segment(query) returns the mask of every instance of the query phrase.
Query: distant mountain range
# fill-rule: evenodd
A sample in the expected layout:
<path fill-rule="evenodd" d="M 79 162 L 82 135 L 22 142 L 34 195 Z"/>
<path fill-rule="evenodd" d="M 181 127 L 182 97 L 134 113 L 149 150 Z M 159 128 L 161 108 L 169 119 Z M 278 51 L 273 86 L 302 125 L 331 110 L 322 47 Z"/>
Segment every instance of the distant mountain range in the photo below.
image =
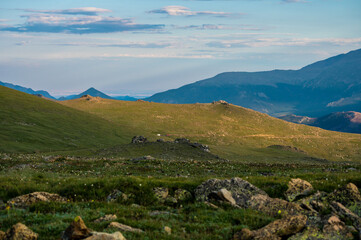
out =
<path fill-rule="evenodd" d="M 333 112 L 344 111 L 361 111 L 361 49 L 326 59 L 312 64 L 298 70 L 278 70 L 259 72 L 228 72 L 219 74 L 214 77 L 183 86 L 177 89 L 170 90 L 156 94 L 143 100 L 165 103 L 207 103 L 220 100 L 224 100 L 231 103 L 275 116 L 279 116 L 292 113 L 293 114 L 317 117 Z"/>
<path fill-rule="evenodd" d="M 42 90 L 34 91 L 33 89 L 24 87 L 18 85 L 10 84 L 12 83 L 1 82 L 0 80 L 0 86 L 4 86 L 13 89 L 30 94 L 35 95 L 39 95 L 39 94 L 46 98 L 55 99 L 57 99 L 56 98 L 52 96 L 46 91 Z"/>
<path fill-rule="evenodd" d="M 81 93 L 76 95 L 72 95 L 64 97 L 61 97 L 57 100 L 70 100 L 79 98 L 85 95 L 89 95 L 93 97 L 99 97 L 107 99 L 113 99 L 113 98 L 92 87 L 87 90 Z"/>
<path fill-rule="evenodd" d="M 322 128 L 328 130 L 344 132 L 355 133 L 361 133 L 361 113 L 352 111 L 346 112 L 337 112 L 333 113 L 317 118 L 311 118 L 303 116 L 291 115 L 287 115 L 279 118 L 283 120 L 295 123 L 299 123 Z"/>

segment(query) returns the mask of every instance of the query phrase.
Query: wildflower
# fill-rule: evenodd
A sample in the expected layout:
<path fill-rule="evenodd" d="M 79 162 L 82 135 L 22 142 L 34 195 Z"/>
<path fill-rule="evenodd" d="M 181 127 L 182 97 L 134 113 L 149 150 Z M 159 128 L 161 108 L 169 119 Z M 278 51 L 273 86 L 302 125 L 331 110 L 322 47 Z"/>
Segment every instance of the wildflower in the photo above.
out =
<path fill-rule="evenodd" d="M 279 210 L 278 212 L 279 216 L 281 214 L 281 210 Z"/>
<path fill-rule="evenodd" d="M 11 207 L 9 206 L 11 205 L 7 205 L 5 209 L 5 210 L 9 211 Z"/>

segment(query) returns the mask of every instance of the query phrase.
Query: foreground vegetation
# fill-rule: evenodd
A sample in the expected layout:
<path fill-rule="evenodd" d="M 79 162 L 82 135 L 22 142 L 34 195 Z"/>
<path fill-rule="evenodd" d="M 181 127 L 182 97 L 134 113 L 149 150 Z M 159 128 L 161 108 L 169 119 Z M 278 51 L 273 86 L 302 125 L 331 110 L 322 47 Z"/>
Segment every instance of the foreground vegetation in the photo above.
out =
<path fill-rule="evenodd" d="M 284 198 L 284 193 L 287 188 L 287 182 L 292 178 L 298 177 L 309 181 L 315 189 L 328 192 L 349 182 L 361 187 L 361 165 L 354 163 L 327 163 L 321 162 L 287 163 L 242 163 L 238 161 L 226 160 L 199 150 L 194 151 L 192 157 L 181 154 L 185 150 L 186 145 L 173 145 L 180 158 L 172 160 L 174 156 L 169 155 L 162 158 L 136 159 L 117 156 L 119 153 L 110 154 L 109 149 L 93 153 L 89 156 L 85 153 L 81 156 L 74 157 L 60 156 L 49 156 L 38 154 L 2 154 L 0 158 L 0 199 L 6 201 L 17 196 L 37 191 L 44 191 L 58 194 L 70 200 L 65 203 L 36 203 L 25 209 L 13 208 L 0 210 L 0 230 L 4 231 L 17 222 L 22 222 L 40 235 L 39 239 L 58 239 L 62 232 L 76 216 L 80 215 L 90 228 L 98 231 L 113 232 L 107 226 L 110 222 L 94 223 L 94 220 L 107 214 L 117 214 L 117 221 L 144 230 L 143 234 L 124 232 L 126 239 L 231 239 L 234 233 L 245 227 L 257 229 L 271 222 L 275 218 L 250 209 L 238 209 L 224 204 L 217 210 L 192 198 L 176 203 L 161 203 L 154 197 L 153 187 L 167 187 L 171 194 L 178 189 L 184 189 L 193 193 L 195 188 L 206 179 L 240 177 L 263 189 L 272 197 Z M 126 194 L 130 198 L 109 203 L 105 200 L 116 188 Z M 132 148 L 139 153 L 147 152 L 155 146 L 151 146 L 134 144 Z M 172 230 L 171 236 L 164 232 L 164 226 L 169 226 Z"/>

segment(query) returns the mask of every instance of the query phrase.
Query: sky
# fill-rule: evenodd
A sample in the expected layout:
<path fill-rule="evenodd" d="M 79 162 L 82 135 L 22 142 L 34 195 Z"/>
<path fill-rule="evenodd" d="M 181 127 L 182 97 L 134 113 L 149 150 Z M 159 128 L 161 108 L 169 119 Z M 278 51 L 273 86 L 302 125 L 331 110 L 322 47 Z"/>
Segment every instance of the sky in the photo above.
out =
<path fill-rule="evenodd" d="M 45 90 L 55 96 L 76 94 L 93 87 L 113 96 L 118 95 L 146 96 L 211 77 L 221 72 L 234 71 L 262 71 L 276 69 L 298 69 L 310 63 L 353 50 L 361 48 L 361 0 L 151 0 L 12 0 L 1 0 L 0 5 L 0 81 L 7 82 L 39 90 Z"/>

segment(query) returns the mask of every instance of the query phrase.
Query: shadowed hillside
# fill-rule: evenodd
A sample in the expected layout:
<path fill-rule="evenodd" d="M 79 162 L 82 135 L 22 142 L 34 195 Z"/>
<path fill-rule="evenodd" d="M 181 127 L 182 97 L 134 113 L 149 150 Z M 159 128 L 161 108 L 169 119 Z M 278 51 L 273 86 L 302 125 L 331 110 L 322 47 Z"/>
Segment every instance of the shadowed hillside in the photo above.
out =
<path fill-rule="evenodd" d="M 106 120 L 93 115 L 64 106 L 55 102 L 0 86 L 0 152 L 12 152 L 21 151 L 26 152 L 77 149 L 114 145 L 120 142 L 124 142 L 119 128 L 115 127 Z"/>

